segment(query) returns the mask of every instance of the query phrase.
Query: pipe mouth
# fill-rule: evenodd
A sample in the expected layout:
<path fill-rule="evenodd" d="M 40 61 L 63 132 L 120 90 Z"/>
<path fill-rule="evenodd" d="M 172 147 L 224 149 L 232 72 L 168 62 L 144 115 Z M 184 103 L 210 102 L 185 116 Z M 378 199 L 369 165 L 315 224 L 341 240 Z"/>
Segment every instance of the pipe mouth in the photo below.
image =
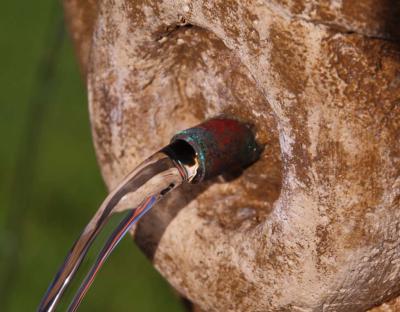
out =
<path fill-rule="evenodd" d="M 257 143 L 254 135 L 251 129 L 250 125 L 231 119 L 221 117 L 208 120 L 194 127 L 180 132 L 173 137 L 170 145 L 173 151 L 174 157 L 186 166 L 193 166 L 192 162 L 196 161 L 198 165 L 195 176 L 191 179 L 190 183 L 199 183 L 205 180 L 216 176 L 227 171 L 242 169 L 256 161 L 259 157 L 261 153 L 261 149 Z"/>
<path fill-rule="evenodd" d="M 198 157 L 197 153 L 189 143 L 183 140 L 175 140 L 169 144 L 169 145 L 162 149 L 162 152 L 168 155 L 175 164 L 180 172 L 183 179 L 188 182 L 192 182 L 199 175 L 201 170 L 201 166 L 199 166 Z"/>

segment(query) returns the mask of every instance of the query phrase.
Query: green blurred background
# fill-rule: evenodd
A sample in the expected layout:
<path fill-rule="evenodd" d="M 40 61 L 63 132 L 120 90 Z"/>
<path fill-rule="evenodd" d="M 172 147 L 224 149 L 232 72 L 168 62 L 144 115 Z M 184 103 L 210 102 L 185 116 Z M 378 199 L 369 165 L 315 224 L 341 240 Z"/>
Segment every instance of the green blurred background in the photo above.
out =
<path fill-rule="evenodd" d="M 0 3 L 0 149 L 0 311 L 34 311 L 57 269 L 62 262 L 69 248 L 107 193 L 99 173 L 92 145 L 85 89 L 64 24 L 61 4 L 53 0 L 29 1 L 9 1 Z M 129 238 L 125 238 L 101 271 L 79 311 L 182 311 L 181 302 Z"/>

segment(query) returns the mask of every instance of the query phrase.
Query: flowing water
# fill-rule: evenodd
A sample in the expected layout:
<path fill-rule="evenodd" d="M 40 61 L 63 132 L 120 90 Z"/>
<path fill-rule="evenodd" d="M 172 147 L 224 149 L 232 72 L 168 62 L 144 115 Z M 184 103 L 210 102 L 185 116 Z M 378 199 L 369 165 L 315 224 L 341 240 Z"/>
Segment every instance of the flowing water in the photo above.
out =
<path fill-rule="evenodd" d="M 121 222 L 110 236 L 101 250 L 97 259 L 87 274 L 67 311 L 76 311 L 79 305 L 87 292 L 99 270 L 107 258 L 122 238 L 143 215 L 152 208 L 155 203 L 172 190 L 185 182 L 190 182 L 197 175 L 198 164 L 195 152 L 181 140 L 168 146 L 145 161 L 129 174 L 124 180 L 113 192 L 109 194 L 88 224 L 81 235 L 72 247 L 41 302 L 38 311 L 42 312 L 55 310 L 63 294 L 72 280 L 94 241 L 107 223 L 112 215 L 125 210 L 129 210 L 128 214 Z"/>

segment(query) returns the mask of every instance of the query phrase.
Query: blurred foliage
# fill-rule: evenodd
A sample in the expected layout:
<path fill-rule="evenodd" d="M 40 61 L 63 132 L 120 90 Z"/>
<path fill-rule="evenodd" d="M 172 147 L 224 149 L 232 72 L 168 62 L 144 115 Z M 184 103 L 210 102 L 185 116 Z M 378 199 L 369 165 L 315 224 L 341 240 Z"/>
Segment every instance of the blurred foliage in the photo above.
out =
<path fill-rule="evenodd" d="M 34 311 L 71 245 L 107 193 L 99 173 L 92 145 L 85 90 L 73 53 L 70 40 L 65 33 L 61 5 L 53 0 L 35 1 L 3 1 L 0 6 L 0 208 L 0 311 Z M 101 271 L 79 311 L 182 311 L 179 300 L 128 237 L 124 239 Z"/>

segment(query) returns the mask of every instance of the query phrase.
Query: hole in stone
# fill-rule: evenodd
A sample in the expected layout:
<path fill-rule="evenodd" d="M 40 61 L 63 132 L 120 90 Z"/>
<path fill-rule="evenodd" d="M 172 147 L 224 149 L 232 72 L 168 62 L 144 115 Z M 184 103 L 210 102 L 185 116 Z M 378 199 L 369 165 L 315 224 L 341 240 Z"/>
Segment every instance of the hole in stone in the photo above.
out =
<path fill-rule="evenodd" d="M 220 39 L 209 31 L 193 26 L 191 27 L 179 27 L 168 34 L 168 38 L 152 51 L 150 62 L 154 64 L 155 75 L 151 84 L 142 94 L 141 102 L 143 106 L 150 107 L 157 111 L 157 121 L 161 130 L 170 129 L 172 133 L 192 126 L 206 119 L 223 114 L 254 124 L 258 140 L 264 147 L 264 151 L 259 161 L 248 168 L 240 175 L 231 179 L 217 178 L 207 184 L 200 186 L 185 186 L 174 194 L 166 195 L 166 201 L 144 218 L 138 226 L 135 239 L 148 255 L 152 256 L 166 228 L 179 211 L 193 201 L 197 201 L 198 215 L 207 220 L 214 221 L 227 230 L 238 231 L 242 225 L 246 228 L 257 226 L 267 218 L 280 194 L 282 183 L 282 175 L 281 154 L 276 123 L 273 112 L 249 72 L 232 50 L 228 49 Z"/>

